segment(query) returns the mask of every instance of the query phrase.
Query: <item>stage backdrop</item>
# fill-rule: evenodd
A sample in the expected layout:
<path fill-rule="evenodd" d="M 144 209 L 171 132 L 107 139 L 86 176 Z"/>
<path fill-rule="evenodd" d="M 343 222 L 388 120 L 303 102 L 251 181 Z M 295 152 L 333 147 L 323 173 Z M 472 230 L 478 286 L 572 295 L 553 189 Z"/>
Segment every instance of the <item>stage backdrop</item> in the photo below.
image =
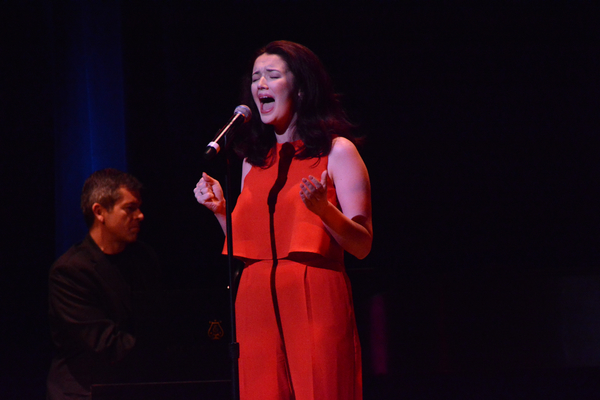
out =
<path fill-rule="evenodd" d="M 241 77 L 249 68 L 253 51 L 274 39 L 298 41 L 316 52 L 329 70 L 349 114 L 367 140 L 361 150 L 372 179 L 375 239 L 372 254 L 362 261 L 348 257 L 365 357 L 365 381 L 373 397 L 376 381 L 386 390 L 427 397 L 417 383 L 442 390 L 492 390 L 494 382 L 472 378 L 484 370 L 490 376 L 518 376 L 502 387 L 516 391 L 528 384 L 569 392 L 563 372 L 542 383 L 530 377 L 540 371 L 583 371 L 600 365 L 599 201 L 598 130 L 600 50 L 597 40 L 597 7 L 586 2 L 566 3 L 479 5 L 427 2 L 249 2 L 142 1 L 64 2 L 42 0 L 26 2 L 6 1 L 0 4 L 3 64 L 1 105 L 3 192 L 6 202 L 2 233 L 2 290 L 0 394 L 5 398 L 40 398 L 51 353 L 46 322 L 46 274 L 54 258 L 86 231 L 77 206 L 83 178 L 105 165 L 129 170 L 145 184 L 143 239 L 154 247 L 161 258 L 171 306 L 189 352 L 179 377 L 198 379 L 228 370 L 217 349 L 204 336 L 211 320 L 226 315 L 227 282 L 224 258 L 220 255 L 223 239 L 214 217 L 196 203 L 192 191 L 203 170 L 223 179 L 223 160 L 207 165 L 200 159 L 204 147 L 239 104 Z M 462 375 L 464 385 L 436 385 L 443 377 Z"/>

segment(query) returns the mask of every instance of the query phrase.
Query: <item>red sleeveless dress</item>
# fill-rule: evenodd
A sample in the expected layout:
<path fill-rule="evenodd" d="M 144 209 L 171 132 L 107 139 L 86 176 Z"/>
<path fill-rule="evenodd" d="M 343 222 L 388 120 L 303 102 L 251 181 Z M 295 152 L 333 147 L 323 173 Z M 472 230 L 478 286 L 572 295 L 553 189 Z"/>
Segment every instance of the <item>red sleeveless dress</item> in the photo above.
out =
<path fill-rule="evenodd" d="M 301 160 L 291 158 L 301 142 L 278 144 L 272 155 L 275 160 L 267 169 L 252 167 L 246 177 L 232 217 L 233 255 L 245 261 L 236 299 L 237 338 L 240 345 L 239 371 L 241 400 L 362 400 L 361 354 L 355 319 L 350 284 L 343 265 L 343 250 L 328 232 L 319 218 L 305 207 L 299 195 L 301 179 L 310 175 L 320 179 L 323 170 L 327 169 L 328 158 Z M 328 181 L 328 198 L 334 205 L 338 204 L 334 185 Z"/>

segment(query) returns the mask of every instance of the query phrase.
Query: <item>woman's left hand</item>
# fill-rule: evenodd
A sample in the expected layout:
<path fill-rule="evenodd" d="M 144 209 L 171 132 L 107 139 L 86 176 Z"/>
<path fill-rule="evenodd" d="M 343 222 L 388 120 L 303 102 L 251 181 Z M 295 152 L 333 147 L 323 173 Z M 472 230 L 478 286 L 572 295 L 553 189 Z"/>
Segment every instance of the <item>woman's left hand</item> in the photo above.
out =
<path fill-rule="evenodd" d="M 303 202 L 308 209 L 320 217 L 325 212 L 328 206 L 327 191 L 327 176 L 328 178 L 327 170 L 324 170 L 322 174 L 320 182 L 310 174 L 308 178 L 303 178 L 300 187 L 300 196 Z"/>

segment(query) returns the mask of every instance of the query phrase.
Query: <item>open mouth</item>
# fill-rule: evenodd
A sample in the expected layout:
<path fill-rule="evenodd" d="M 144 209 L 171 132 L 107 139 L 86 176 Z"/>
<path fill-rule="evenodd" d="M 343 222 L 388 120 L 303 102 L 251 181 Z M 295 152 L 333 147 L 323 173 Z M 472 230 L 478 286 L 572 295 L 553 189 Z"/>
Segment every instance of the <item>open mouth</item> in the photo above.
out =
<path fill-rule="evenodd" d="M 260 110 L 262 113 L 266 113 L 271 111 L 274 107 L 274 98 L 269 96 L 262 96 L 259 98 L 260 104 Z"/>

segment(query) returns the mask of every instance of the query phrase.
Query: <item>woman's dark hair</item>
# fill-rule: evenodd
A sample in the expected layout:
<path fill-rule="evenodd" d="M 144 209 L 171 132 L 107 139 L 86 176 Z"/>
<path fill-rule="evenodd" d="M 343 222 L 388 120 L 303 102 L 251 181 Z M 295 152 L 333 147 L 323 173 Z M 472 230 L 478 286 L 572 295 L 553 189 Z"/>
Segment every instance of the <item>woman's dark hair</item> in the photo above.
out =
<path fill-rule="evenodd" d="M 334 137 L 339 136 L 347 137 L 352 140 L 351 133 L 353 126 L 348 120 L 336 94 L 329 76 L 318 57 L 311 50 L 299 44 L 287 41 L 275 41 L 270 43 L 256 53 L 252 63 L 262 54 L 278 55 L 286 63 L 289 70 L 294 76 L 295 93 L 301 93 L 296 100 L 296 109 L 297 115 L 295 135 L 304 142 L 304 146 L 295 157 L 303 159 L 326 156 L 330 152 Z M 262 167 L 267 166 L 269 153 L 276 143 L 274 131 L 272 126 L 263 124 L 260 119 L 260 114 L 252 98 L 250 85 L 252 71 L 244 77 L 243 101 L 250 106 L 254 116 L 250 122 L 250 132 L 236 145 L 236 151 L 241 157 L 245 157 L 250 164 Z"/>

